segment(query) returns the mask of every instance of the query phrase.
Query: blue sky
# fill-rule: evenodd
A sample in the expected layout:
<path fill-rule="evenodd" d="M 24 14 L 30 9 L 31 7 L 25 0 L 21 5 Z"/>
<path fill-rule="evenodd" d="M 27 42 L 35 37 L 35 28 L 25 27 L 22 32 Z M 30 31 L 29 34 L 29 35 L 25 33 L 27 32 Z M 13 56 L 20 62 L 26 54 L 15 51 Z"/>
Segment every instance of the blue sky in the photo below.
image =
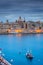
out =
<path fill-rule="evenodd" d="M 9 21 L 16 21 L 14 20 L 18 19 L 18 18 L 20 15 L 23 19 L 25 17 L 26 20 L 30 20 L 35 21 L 39 20 L 43 21 L 43 0 L 0 0 L 0 21 L 4 21 L 5 22 L 7 18 Z"/>

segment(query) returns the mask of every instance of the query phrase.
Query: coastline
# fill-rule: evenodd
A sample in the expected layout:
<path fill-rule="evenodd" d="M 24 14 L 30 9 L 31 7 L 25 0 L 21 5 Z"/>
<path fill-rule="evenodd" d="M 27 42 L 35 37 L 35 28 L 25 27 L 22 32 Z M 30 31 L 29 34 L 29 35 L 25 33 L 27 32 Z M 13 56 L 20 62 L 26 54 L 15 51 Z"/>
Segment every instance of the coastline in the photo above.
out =
<path fill-rule="evenodd" d="M 19 34 L 23 35 L 27 34 L 25 35 L 30 34 L 43 34 L 43 32 L 37 33 L 38 32 L 33 32 L 31 33 L 0 33 L 0 35 L 17 35 L 15 34 L 19 35 Z"/>

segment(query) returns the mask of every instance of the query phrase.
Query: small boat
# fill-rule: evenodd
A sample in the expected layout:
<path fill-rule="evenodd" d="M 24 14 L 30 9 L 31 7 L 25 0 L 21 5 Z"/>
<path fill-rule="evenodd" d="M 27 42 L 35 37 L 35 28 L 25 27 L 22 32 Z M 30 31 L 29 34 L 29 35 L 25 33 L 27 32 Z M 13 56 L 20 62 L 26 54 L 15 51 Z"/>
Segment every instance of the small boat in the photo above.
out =
<path fill-rule="evenodd" d="M 26 53 L 26 58 L 32 60 L 33 58 L 32 54 L 28 53 Z"/>

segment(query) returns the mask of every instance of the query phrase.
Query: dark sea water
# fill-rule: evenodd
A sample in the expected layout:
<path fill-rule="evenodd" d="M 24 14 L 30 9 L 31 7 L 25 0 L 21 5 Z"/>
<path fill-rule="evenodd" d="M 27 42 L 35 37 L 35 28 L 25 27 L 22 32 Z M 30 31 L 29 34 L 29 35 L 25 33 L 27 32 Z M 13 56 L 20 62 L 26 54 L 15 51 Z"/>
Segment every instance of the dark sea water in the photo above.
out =
<path fill-rule="evenodd" d="M 6 59 L 13 65 L 43 65 L 43 34 L 32 34 L 22 35 L 18 34 L 20 35 L 0 35 L 0 48 L 2 48 L 2 54 L 3 54 L 5 59 Z M 31 61 L 28 59 L 27 59 L 25 55 L 27 51 L 30 51 L 34 57 L 32 61 Z"/>

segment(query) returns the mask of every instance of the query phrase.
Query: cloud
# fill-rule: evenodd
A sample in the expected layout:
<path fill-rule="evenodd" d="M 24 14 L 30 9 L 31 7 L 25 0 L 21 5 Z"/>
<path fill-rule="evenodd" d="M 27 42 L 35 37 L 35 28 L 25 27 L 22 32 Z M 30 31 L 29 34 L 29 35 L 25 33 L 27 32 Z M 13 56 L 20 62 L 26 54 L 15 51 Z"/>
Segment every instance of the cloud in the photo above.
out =
<path fill-rule="evenodd" d="M 9 15 L 8 15 L 4 17 L 5 19 L 11 21 L 9 22 L 13 21 L 16 21 L 18 18 L 19 17 L 13 14 Z"/>
<path fill-rule="evenodd" d="M 28 16 L 32 17 L 32 15 L 34 19 L 35 17 L 37 17 L 35 18 L 40 17 L 41 20 L 43 16 L 42 13 L 43 15 L 43 0 L 0 0 L 0 16 L 2 16 L 6 18 L 6 19 L 10 19 L 11 21 L 11 17 L 13 20 L 15 16 L 15 20 L 19 15 L 20 17 L 20 15 L 28 18 Z"/>
<path fill-rule="evenodd" d="M 43 0 L 0 0 L 0 13 L 11 13 L 9 12 L 16 13 L 14 12 L 18 13 L 16 12 L 20 13 L 18 12 L 22 13 L 21 12 L 27 13 L 26 12 L 28 13 L 35 12 L 42 12 L 43 10 Z"/>
<path fill-rule="evenodd" d="M 4 17 L 8 19 L 14 18 L 14 16 L 12 15 L 8 15 Z"/>

